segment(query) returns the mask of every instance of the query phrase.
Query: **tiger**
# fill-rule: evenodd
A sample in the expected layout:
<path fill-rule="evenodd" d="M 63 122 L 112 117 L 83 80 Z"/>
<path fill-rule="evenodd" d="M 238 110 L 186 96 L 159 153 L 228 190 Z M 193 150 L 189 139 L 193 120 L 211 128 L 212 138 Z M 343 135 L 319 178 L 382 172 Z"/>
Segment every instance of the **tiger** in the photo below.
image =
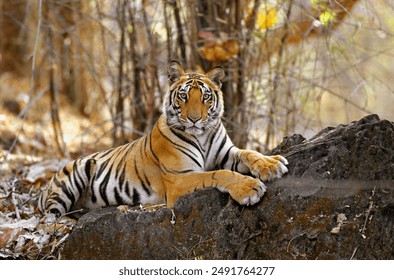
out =
<path fill-rule="evenodd" d="M 223 68 L 219 66 L 213 68 L 204 74 L 184 70 L 182 65 L 177 61 L 170 61 L 168 65 L 168 89 L 164 97 L 162 108 L 163 112 L 148 134 L 134 141 L 121 146 L 81 157 L 69 163 L 54 175 L 40 195 L 38 208 L 43 213 L 51 213 L 62 215 L 82 209 L 87 211 L 108 206 L 129 205 L 164 204 L 171 209 L 180 197 L 197 190 L 212 187 L 229 194 L 240 205 L 253 205 L 259 202 L 266 191 L 264 182 L 280 177 L 288 171 L 286 158 L 280 155 L 267 156 L 252 150 L 241 149 L 235 146 L 229 137 L 222 120 L 224 112 L 223 92 L 221 88 L 225 73 Z"/>

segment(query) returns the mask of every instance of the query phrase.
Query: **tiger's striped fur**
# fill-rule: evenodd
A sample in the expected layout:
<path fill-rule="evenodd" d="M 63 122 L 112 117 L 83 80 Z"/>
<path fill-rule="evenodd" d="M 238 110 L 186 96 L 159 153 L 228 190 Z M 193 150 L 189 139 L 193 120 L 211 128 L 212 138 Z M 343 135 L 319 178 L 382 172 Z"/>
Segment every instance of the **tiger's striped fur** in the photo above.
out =
<path fill-rule="evenodd" d="M 166 203 L 171 208 L 179 197 L 198 189 L 213 186 L 224 192 L 228 192 L 239 204 L 246 205 L 257 203 L 266 191 L 263 181 L 281 177 L 287 171 L 285 158 L 281 156 L 265 156 L 255 151 L 239 149 L 233 145 L 221 121 L 223 113 L 223 95 L 220 89 L 224 73 L 223 69 L 219 67 L 214 68 L 205 75 L 196 73 L 185 73 L 179 62 L 173 61 L 168 66 L 169 82 L 169 89 L 165 97 L 163 113 L 149 134 L 131 143 L 115 148 L 79 158 L 67 165 L 54 176 L 40 197 L 39 207 L 42 212 L 53 212 L 59 214 L 65 214 L 71 210 L 80 209 L 93 209 L 111 205 L 127 205 Z"/>

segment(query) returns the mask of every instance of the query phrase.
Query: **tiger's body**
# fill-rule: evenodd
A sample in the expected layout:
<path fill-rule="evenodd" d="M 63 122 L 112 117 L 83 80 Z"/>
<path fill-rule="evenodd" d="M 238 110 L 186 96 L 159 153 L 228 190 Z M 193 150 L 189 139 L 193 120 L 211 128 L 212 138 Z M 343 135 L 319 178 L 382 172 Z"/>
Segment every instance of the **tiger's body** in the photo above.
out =
<path fill-rule="evenodd" d="M 234 200 L 243 205 L 256 204 L 267 190 L 263 181 L 281 177 L 287 171 L 285 158 L 281 156 L 265 156 L 255 151 L 239 149 L 233 145 L 221 121 L 223 113 L 223 97 L 220 88 L 224 72 L 220 67 L 214 68 L 205 75 L 194 73 L 185 73 L 180 64 L 174 61 L 169 64 L 169 78 L 170 86 L 164 100 L 163 113 L 149 134 L 135 141 L 119 147 L 79 158 L 67 165 L 54 176 L 40 197 L 39 207 L 42 212 L 51 212 L 64 215 L 71 210 L 80 209 L 93 209 L 111 205 L 129 205 L 166 203 L 168 207 L 172 207 L 178 198 L 197 189 L 208 187 L 216 187 L 220 190 L 229 193 Z"/>

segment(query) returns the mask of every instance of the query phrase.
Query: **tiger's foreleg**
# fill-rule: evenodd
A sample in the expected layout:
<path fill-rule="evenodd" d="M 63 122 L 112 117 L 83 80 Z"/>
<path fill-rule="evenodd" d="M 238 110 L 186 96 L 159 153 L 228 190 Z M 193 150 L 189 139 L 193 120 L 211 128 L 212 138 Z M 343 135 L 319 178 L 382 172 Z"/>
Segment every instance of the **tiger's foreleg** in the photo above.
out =
<path fill-rule="evenodd" d="M 216 170 L 218 171 L 202 172 L 192 172 L 187 174 L 177 175 L 172 175 L 165 178 L 166 186 L 166 202 L 168 207 L 172 208 L 176 200 L 181 196 L 206 187 L 215 187 L 224 192 L 228 192 L 232 198 L 242 205 L 253 205 L 260 201 L 266 190 L 264 183 L 257 179 L 228 170 Z"/>

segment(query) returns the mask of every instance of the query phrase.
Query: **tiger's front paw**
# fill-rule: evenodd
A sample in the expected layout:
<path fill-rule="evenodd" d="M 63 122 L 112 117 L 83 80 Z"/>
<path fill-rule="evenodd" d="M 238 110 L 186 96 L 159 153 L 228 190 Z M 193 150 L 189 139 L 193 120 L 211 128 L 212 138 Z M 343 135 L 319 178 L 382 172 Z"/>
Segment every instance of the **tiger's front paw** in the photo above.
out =
<path fill-rule="evenodd" d="M 285 166 L 289 163 L 284 157 L 279 155 L 271 156 L 266 156 L 262 155 L 252 166 L 251 170 L 252 174 L 258 178 L 263 181 L 269 181 L 276 178 L 281 178 L 284 174 L 288 172 L 288 168 Z"/>
<path fill-rule="evenodd" d="M 248 165 L 252 174 L 257 178 L 263 181 L 269 181 L 275 178 L 281 178 L 283 174 L 287 173 L 289 169 L 285 166 L 289 163 L 283 156 L 278 155 L 270 156 L 266 156 L 261 154 L 257 152 L 249 152 L 245 157 Z"/>
<path fill-rule="evenodd" d="M 257 179 L 251 177 L 245 176 L 245 180 L 241 183 L 236 186 L 229 191 L 231 197 L 235 200 L 242 205 L 253 205 L 260 201 L 261 197 L 263 196 L 266 191 L 266 187 L 263 182 Z"/>

